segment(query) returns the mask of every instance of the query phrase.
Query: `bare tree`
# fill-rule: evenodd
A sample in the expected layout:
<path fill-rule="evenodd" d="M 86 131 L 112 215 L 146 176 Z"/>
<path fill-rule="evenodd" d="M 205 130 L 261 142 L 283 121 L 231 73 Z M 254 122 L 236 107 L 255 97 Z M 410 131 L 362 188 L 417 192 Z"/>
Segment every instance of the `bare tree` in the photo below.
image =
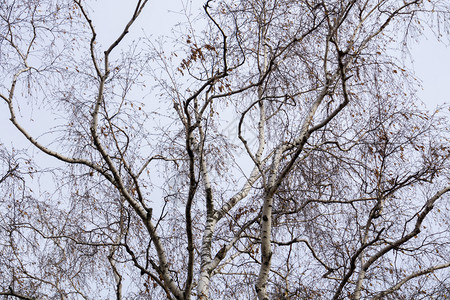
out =
<path fill-rule="evenodd" d="M 96 299 L 100 298 L 203 299 L 428 299 L 449 293 L 450 248 L 448 198 L 450 188 L 448 106 L 430 113 L 423 110 L 415 94 L 417 81 L 404 65 L 410 42 L 420 37 L 425 23 L 441 36 L 448 33 L 450 4 L 438 0 L 422 1 L 373 0 L 329 1 L 256 0 L 246 1 L 207 1 L 198 15 L 191 15 L 189 4 L 181 3 L 187 20 L 180 25 L 174 39 L 145 37 L 127 38 L 150 4 L 145 0 L 138 0 L 124 28 L 108 46 L 101 43 L 94 14 L 85 1 L 7 0 L 0 8 L 0 71 L 4 80 L 0 87 L 0 97 L 14 127 L 31 145 L 22 153 L 0 152 L 1 172 L 0 295 L 21 299 Z M 43 168 L 45 158 L 55 167 Z"/>

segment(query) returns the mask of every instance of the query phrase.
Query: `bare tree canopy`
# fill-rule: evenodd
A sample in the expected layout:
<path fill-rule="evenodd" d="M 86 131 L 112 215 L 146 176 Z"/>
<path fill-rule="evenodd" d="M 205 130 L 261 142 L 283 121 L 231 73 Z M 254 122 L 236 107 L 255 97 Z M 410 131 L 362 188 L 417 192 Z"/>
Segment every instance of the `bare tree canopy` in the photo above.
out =
<path fill-rule="evenodd" d="M 450 297 L 450 162 L 449 106 L 426 112 L 416 94 L 419 84 L 408 64 L 410 45 L 429 29 L 441 40 L 449 37 L 450 7 L 449 0 L 227 0 L 207 1 L 197 13 L 188 2 L 179 2 L 183 19 L 168 37 L 159 37 L 156 28 L 145 28 L 145 13 L 153 7 L 147 0 L 129 1 L 133 9 L 116 37 L 106 44 L 97 27 L 116 20 L 95 18 L 96 11 L 87 0 L 4 0 L 0 5 L 0 94 L 2 110 L 15 132 L 1 132 L 0 139 L 13 134 L 27 145 L 12 148 L 0 140 L 0 294 L 7 299 L 435 299 Z"/>

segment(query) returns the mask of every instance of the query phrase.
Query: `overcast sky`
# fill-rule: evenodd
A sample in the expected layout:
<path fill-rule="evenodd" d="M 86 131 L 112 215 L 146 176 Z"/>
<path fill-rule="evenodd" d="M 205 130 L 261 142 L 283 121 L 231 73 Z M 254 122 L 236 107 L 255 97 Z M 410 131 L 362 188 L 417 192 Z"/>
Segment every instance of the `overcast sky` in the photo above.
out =
<path fill-rule="evenodd" d="M 431 31 L 427 31 L 419 44 L 415 44 L 411 49 L 412 56 L 414 60 L 413 68 L 418 78 L 422 80 L 423 85 L 423 89 L 419 91 L 419 95 L 428 108 L 432 109 L 439 105 L 446 103 L 450 103 L 450 94 L 448 90 L 450 87 L 450 48 L 438 41 Z M 157 36 L 161 34 L 170 35 L 171 31 L 178 22 L 185 20 L 184 15 L 180 12 L 183 7 L 183 3 L 188 1 L 172 1 L 149 1 L 148 5 L 141 16 L 138 23 L 133 26 L 128 39 L 132 39 L 142 34 L 144 28 L 146 34 Z M 115 37 L 119 34 L 133 12 L 134 7 L 129 3 L 135 3 L 132 1 L 114 0 L 101 0 L 95 2 L 91 7 L 95 12 L 95 25 L 98 32 L 99 39 L 105 42 L 105 44 L 112 42 Z M 200 0 L 195 0 L 192 9 L 194 13 L 205 2 Z M 444 37 L 442 41 L 449 43 L 450 37 Z"/>
<path fill-rule="evenodd" d="M 423 90 L 419 91 L 419 96 L 430 109 L 435 107 L 437 105 L 441 105 L 445 103 L 450 104 L 450 95 L 449 91 L 450 85 L 450 48 L 441 43 L 438 42 L 434 36 L 428 35 L 427 37 L 422 39 L 421 43 L 415 46 L 411 51 L 414 58 L 414 69 L 417 75 L 423 82 Z"/>
<path fill-rule="evenodd" d="M 450 87 L 450 48 L 441 43 L 440 44 L 430 31 L 418 44 L 414 45 L 411 51 L 414 62 L 413 68 L 417 76 L 423 83 L 423 89 L 419 91 L 419 96 L 429 109 L 433 109 L 437 106 L 446 103 L 450 103 L 450 95 L 448 91 Z M 149 2 L 138 22 L 133 25 L 126 40 L 130 41 L 142 35 L 144 28 L 146 35 L 157 36 L 162 34 L 170 35 L 178 22 L 186 20 L 183 12 L 183 2 L 170 0 L 162 1 L 149 1 Z M 121 32 L 128 21 L 134 10 L 135 1 L 113 0 L 98 0 L 90 3 L 92 17 L 98 36 L 98 40 L 105 47 L 111 43 Z M 16 136 L 17 132 L 10 123 L 7 111 L 4 102 L 0 114 L 0 124 L 3 129 L 0 135 L 0 141 L 9 147 L 12 145 L 19 148 L 28 144 L 23 138 Z M 196 9 L 200 8 L 204 1 L 194 0 L 196 7 L 192 7 L 193 13 L 197 14 Z M 444 42 L 450 39 L 445 37 Z"/>

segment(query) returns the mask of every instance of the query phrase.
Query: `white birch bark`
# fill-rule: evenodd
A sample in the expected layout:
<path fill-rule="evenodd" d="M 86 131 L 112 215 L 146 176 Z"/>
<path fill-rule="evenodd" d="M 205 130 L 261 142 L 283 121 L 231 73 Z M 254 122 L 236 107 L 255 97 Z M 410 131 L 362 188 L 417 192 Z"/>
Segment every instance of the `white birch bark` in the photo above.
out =
<path fill-rule="evenodd" d="M 200 170 L 202 174 L 203 182 L 207 199 L 207 216 L 205 228 L 203 234 L 201 253 L 201 262 L 200 273 L 197 290 L 199 299 L 208 299 L 210 278 L 214 270 L 225 256 L 227 252 L 238 239 L 236 236 L 228 245 L 223 245 L 213 259 L 211 254 L 212 240 L 216 225 L 236 204 L 247 196 L 253 185 L 261 176 L 261 157 L 265 148 L 265 137 L 264 130 L 266 117 L 264 104 L 259 100 L 259 106 L 260 118 L 258 126 L 258 148 L 255 155 L 249 153 L 252 157 L 255 165 L 250 175 L 241 190 L 230 199 L 220 210 L 216 211 L 214 208 L 212 188 L 207 170 L 207 165 L 204 157 L 201 157 L 201 162 Z M 262 98 L 262 89 L 259 89 L 258 100 Z M 244 144 L 248 152 L 250 150 L 245 142 Z M 201 136 L 202 131 L 200 127 Z"/>
<path fill-rule="evenodd" d="M 355 300 L 360 299 L 361 295 L 361 293 L 362 283 L 365 277 L 366 272 L 362 267 L 358 273 L 358 277 L 356 283 L 355 291 L 353 296 Z M 366 224 L 365 228 L 364 235 L 361 241 L 361 245 L 365 245 L 367 243 L 368 237 L 368 231 L 371 224 L 372 217 L 370 216 Z M 365 251 L 362 251 L 360 255 L 360 266 L 364 265 L 364 255 Z"/>
<path fill-rule="evenodd" d="M 203 143 L 206 137 L 200 124 L 199 128 L 200 140 L 199 151 L 198 155 L 200 160 L 200 170 L 206 198 L 206 221 L 204 230 L 200 255 L 201 264 L 200 267 L 200 271 L 197 289 L 198 299 L 208 299 L 209 293 L 209 287 L 211 272 L 210 266 L 211 262 L 211 254 L 212 236 L 214 232 L 217 221 L 214 217 L 214 210 L 213 193 L 206 162 L 203 149 Z"/>
<path fill-rule="evenodd" d="M 260 236 L 261 240 L 261 264 L 259 273 L 255 287 L 257 294 L 259 300 L 268 300 L 267 287 L 267 283 L 270 271 L 272 255 L 271 243 L 272 217 L 273 195 L 275 191 L 274 187 L 276 182 L 277 173 L 281 157 L 281 152 L 277 151 L 274 156 L 268 185 L 271 188 L 267 190 L 264 196 L 264 201 L 261 219 L 261 232 Z"/>

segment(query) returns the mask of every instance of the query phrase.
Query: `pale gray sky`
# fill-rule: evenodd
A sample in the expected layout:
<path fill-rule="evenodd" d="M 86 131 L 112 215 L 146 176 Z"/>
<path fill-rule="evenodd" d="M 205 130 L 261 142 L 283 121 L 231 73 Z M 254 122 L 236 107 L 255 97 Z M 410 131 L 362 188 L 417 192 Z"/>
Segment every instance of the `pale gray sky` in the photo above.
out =
<path fill-rule="evenodd" d="M 426 104 L 428 108 L 432 109 L 437 105 L 441 105 L 445 103 L 450 104 L 450 95 L 449 91 L 450 85 L 450 47 L 438 42 L 435 37 L 430 35 L 427 38 L 423 38 L 421 42 L 413 47 L 411 52 L 414 59 L 414 69 L 417 75 L 423 82 L 423 89 L 419 91 L 419 95 L 422 100 Z"/>
<path fill-rule="evenodd" d="M 426 31 L 426 35 L 422 38 L 420 43 L 412 45 L 411 52 L 414 62 L 413 68 L 418 78 L 422 80 L 423 85 L 423 89 L 419 90 L 419 96 L 429 109 L 445 103 L 450 103 L 450 93 L 447 91 L 450 86 L 450 48 L 437 40 L 431 31 Z M 188 1 L 179 1 L 168 0 L 166 1 L 150 1 L 143 14 L 137 23 L 133 25 L 130 35 L 126 38 L 130 40 L 139 36 L 143 33 L 143 27 L 146 34 L 156 36 L 161 34 L 169 35 L 175 24 L 181 21 L 186 21 L 182 12 L 183 8 L 189 9 L 185 3 L 191 3 L 194 11 L 202 6 L 204 2 L 200 0 Z M 94 23 L 98 32 L 98 39 L 106 44 L 110 43 L 121 31 L 132 14 L 135 7 L 129 3 L 135 3 L 132 1 L 114 0 L 99 0 L 90 5 L 95 12 Z M 448 42 L 450 39 L 444 37 L 443 40 Z"/>
<path fill-rule="evenodd" d="M 414 69 L 417 76 L 423 83 L 423 89 L 419 91 L 419 96 L 430 110 L 445 103 L 450 103 L 450 94 L 448 90 L 450 86 L 450 48 L 441 43 L 430 33 L 411 49 L 412 56 L 414 60 Z M 150 1 L 137 23 L 133 25 L 126 39 L 130 41 L 142 35 L 144 29 L 147 35 L 157 36 L 163 34 L 169 36 L 176 23 L 186 20 L 182 11 L 186 1 L 179 1 L 167 0 L 165 1 Z M 111 43 L 121 32 L 133 12 L 135 1 L 113 0 L 100 0 L 91 2 L 92 17 L 98 36 L 98 40 L 105 47 Z M 0 125 L 3 129 L 0 135 L 0 141 L 9 146 L 13 145 L 19 148 L 28 144 L 19 136 L 9 121 L 9 116 L 4 106 L 0 111 Z M 193 10 L 200 8 L 204 1 L 200 0 L 193 0 Z M 24 110 L 24 118 L 26 114 Z M 38 122 L 43 120 L 35 120 Z"/>

